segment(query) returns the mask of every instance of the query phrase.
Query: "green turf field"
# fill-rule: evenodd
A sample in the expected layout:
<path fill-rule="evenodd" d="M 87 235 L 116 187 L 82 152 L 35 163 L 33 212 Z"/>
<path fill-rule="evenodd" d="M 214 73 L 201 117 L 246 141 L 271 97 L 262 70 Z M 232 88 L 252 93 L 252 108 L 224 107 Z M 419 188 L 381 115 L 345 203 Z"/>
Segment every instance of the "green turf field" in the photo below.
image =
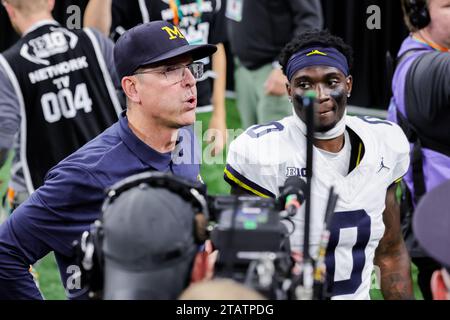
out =
<path fill-rule="evenodd" d="M 223 173 L 227 148 L 226 146 L 223 152 L 210 160 L 209 163 L 205 163 L 201 166 L 201 174 L 204 181 L 208 187 L 208 192 L 211 194 L 222 194 L 229 193 L 230 187 L 223 179 Z M 227 129 L 241 129 L 241 124 L 239 115 L 235 106 L 234 100 L 227 99 Z M 204 131 L 208 129 L 208 125 L 211 113 L 203 113 L 197 115 L 197 120 L 202 121 Z M 205 142 L 202 147 L 206 147 Z M 231 140 L 229 139 L 227 146 Z M 213 164 L 209 164 L 213 162 Z"/>
<path fill-rule="evenodd" d="M 5 163 L 1 168 L 0 166 L 0 199 L 3 199 L 7 193 L 8 185 L 10 177 L 10 171 L 14 155 L 14 151 L 9 151 L 6 162 Z M 1 201 L 0 203 L 0 224 L 7 218 L 7 214 L 8 210 L 5 210 L 2 206 Z"/>
<path fill-rule="evenodd" d="M 62 287 L 53 254 L 50 254 L 39 262 L 36 267 L 39 277 L 40 288 L 46 299 L 52 300 L 55 299 L 65 299 L 64 289 Z M 223 179 L 224 160 L 225 153 L 214 158 L 218 164 L 203 163 L 201 173 L 204 181 L 207 185 L 209 194 L 224 194 L 229 192 L 229 188 Z M 230 129 L 240 128 L 240 120 L 233 100 L 227 100 L 227 127 Z M 373 277 L 371 295 L 372 299 L 383 299 L 375 277 Z M 198 120 L 203 121 L 203 130 L 207 129 L 210 113 L 198 114 Z M 421 300 L 422 296 L 416 284 L 415 289 L 416 298 Z M 416 278 L 416 270 L 413 265 L 413 277 Z"/>

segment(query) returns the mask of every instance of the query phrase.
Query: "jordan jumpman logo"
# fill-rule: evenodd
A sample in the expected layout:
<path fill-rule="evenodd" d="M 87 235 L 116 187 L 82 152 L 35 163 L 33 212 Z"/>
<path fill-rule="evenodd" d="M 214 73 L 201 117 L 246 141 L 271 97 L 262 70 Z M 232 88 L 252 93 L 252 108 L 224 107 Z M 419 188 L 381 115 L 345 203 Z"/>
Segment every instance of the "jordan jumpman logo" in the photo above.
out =
<path fill-rule="evenodd" d="M 387 168 L 385 169 L 390 170 L 390 168 L 384 165 L 384 159 L 383 157 L 381 158 L 380 169 L 376 172 L 379 173 L 383 168 Z"/>

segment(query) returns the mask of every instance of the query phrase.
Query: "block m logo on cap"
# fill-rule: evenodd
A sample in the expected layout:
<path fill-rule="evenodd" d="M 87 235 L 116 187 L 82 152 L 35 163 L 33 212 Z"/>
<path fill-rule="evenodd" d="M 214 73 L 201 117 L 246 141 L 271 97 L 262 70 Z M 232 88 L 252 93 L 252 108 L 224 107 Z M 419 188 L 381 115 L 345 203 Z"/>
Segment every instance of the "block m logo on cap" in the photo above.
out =
<path fill-rule="evenodd" d="M 184 36 L 176 26 L 173 27 L 173 29 L 168 26 L 164 26 L 166 27 L 162 27 L 161 29 L 167 32 L 169 36 L 169 40 L 172 40 L 178 38 L 182 39 L 186 38 Z"/>

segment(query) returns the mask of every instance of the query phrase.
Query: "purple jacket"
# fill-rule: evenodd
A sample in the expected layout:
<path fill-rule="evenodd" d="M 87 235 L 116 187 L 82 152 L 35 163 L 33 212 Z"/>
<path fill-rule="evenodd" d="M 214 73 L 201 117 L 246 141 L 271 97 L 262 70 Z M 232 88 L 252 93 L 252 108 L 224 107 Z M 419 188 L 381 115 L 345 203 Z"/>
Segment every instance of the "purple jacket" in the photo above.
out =
<path fill-rule="evenodd" d="M 397 110 L 407 118 L 405 103 L 406 90 L 405 86 L 407 74 L 410 67 L 417 58 L 425 53 L 432 52 L 435 50 L 425 44 L 416 41 L 410 36 L 404 40 L 397 57 L 401 56 L 407 51 L 412 50 L 400 62 L 397 66 L 392 81 L 392 89 L 393 95 L 388 112 L 388 120 L 398 123 L 397 116 Z M 425 148 L 422 149 L 423 159 L 423 169 L 425 181 L 425 186 L 427 192 L 444 182 L 450 179 L 450 157 L 438 152 Z M 410 167 L 404 179 L 411 193 L 414 194 L 414 189 L 412 177 L 412 169 Z M 413 144 L 410 145 L 412 149 Z"/>

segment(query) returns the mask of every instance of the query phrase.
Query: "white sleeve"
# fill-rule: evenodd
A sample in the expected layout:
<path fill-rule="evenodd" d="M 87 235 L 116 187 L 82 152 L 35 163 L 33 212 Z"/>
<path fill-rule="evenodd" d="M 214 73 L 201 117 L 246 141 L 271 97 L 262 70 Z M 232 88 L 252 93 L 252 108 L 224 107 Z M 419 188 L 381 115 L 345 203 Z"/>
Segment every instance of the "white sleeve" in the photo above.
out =
<path fill-rule="evenodd" d="M 388 139 L 388 143 L 391 149 L 396 155 L 395 159 L 396 159 L 395 165 L 392 173 L 391 184 L 404 176 L 408 170 L 410 163 L 410 148 L 409 143 L 405 135 L 402 130 L 398 125 L 394 124 L 393 135 Z"/>
<path fill-rule="evenodd" d="M 231 186 L 237 186 L 261 197 L 274 197 L 278 194 L 276 172 L 277 167 L 270 163 L 263 163 L 261 155 L 262 149 L 261 144 L 252 143 L 252 140 L 246 138 L 244 133 L 229 145 L 230 146 L 227 157 L 227 164 L 223 174 L 225 179 Z"/>

